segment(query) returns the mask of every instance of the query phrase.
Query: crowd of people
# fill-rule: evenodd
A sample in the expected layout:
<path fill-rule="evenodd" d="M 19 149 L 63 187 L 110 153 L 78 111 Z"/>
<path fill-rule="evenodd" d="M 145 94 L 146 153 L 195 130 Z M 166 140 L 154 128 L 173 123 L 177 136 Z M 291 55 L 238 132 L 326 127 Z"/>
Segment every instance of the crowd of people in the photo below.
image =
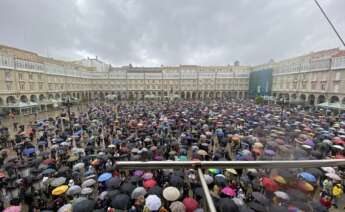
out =
<path fill-rule="evenodd" d="M 345 143 L 345 117 L 341 115 L 327 115 L 321 111 L 307 111 L 302 108 L 286 107 L 282 109 L 279 105 L 269 104 L 258 105 L 251 101 L 210 101 L 206 102 L 177 100 L 173 101 L 145 101 L 108 103 L 104 102 L 90 103 L 85 111 L 69 114 L 62 112 L 59 116 L 33 121 L 29 123 L 19 123 L 15 130 L 1 128 L 0 176 L 1 188 L 0 196 L 1 206 L 0 210 L 5 212 L 24 211 L 39 211 L 80 212 L 97 211 L 192 212 L 207 211 L 207 205 L 196 169 L 174 169 L 139 168 L 131 170 L 121 169 L 116 166 L 117 161 L 185 161 L 189 160 L 224 161 L 283 160 L 345 159 L 344 149 Z M 220 169 L 216 167 L 204 170 L 204 176 L 217 211 L 226 212 L 248 212 L 252 211 L 265 212 L 286 211 L 295 212 L 323 212 L 338 207 L 342 200 L 344 181 L 343 167 L 296 168 L 292 169 L 281 168 L 263 169 L 258 168 L 242 169 Z"/>

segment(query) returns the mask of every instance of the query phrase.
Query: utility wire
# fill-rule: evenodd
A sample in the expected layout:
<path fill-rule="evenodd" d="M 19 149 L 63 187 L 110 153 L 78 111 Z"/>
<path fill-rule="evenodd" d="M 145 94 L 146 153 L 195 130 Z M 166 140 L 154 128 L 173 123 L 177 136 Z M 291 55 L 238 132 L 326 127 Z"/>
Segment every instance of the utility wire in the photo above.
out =
<path fill-rule="evenodd" d="M 343 45 L 345 48 L 345 43 L 344 41 L 338 32 L 333 24 L 330 20 L 325 12 L 317 0 L 314 0 L 314 1 L 317 5 L 326 19 L 327 19 L 328 23 L 329 23 L 336 34 Z"/>

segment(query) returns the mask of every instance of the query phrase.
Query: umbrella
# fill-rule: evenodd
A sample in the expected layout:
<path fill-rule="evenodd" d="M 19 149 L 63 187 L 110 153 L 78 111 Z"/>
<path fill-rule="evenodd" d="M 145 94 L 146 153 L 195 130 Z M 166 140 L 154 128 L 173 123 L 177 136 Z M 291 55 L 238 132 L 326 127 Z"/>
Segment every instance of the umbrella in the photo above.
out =
<path fill-rule="evenodd" d="M 133 175 L 136 176 L 141 176 L 145 173 L 141 170 L 137 170 L 135 171 L 134 171 Z"/>
<path fill-rule="evenodd" d="M 169 182 L 171 186 L 173 186 L 178 187 L 183 185 L 183 179 L 181 177 L 174 174 L 172 175 L 171 176 Z"/>
<path fill-rule="evenodd" d="M 88 187 L 86 187 L 82 189 L 81 192 L 82 195 L 87 195 L 92 193 L 93 191 L 93 189 Z"/>
<path fill-rule="evenodd" d="M 62 185 L 57 187 L 52 191 L 52 195 L 56 196 L 60 195 L 64 193 L 68 190 L 69 187 L 66 185 Z"/>
<path fill-rule="evenodd" d="M 2 211 L 5 212 L 21 212 L 21 206 L 10 206 L 6 208 Z"/>
<path fill-rule="evenodd" d="M 151 172 L 147 172 L 143 174 L 142 177 L 144 180 L 148 180 L 153 178 L 153 174 Z"/>
<path fill-rule="evenodd" d="M 23 150 L 23 155 L 25 156 L 29 156 L 34 153 L 35 153 L 35 148 L 28 148 Z"/>
<path fill-rule="evenodd" d="M 141 177 L 137 176 L 130 176 L 129 178 L 129 182 L 136 184 L 142 180 Z"/>
<path fill-rule="evenodd" d="M 219 174 L 215 176 L 214 180 L 216 184 L 222 187 L 224 187 L 227 183 L 226 179 L 224 175 Z"/>
<path fill-rule="evenodd" d="M 126 210 L 130 208 L 130 197 L 128 195 L 124 194 L 120 194 L 116 195 L 116 196 L 112 198 L 111 203 L 111 207 L 112 207 L 119 210 Z"/>
<path fill-rule="evenodd" d="M 305 180 L 309 182 L 316 182 L 316 180 L 315 176 L 307 172 L 302 172 L 297 175 L 297 176 L 304 179 Z"/>
<path fill-rule="evenodd" d="M 307 182 L 301 181 L 299 181 L 297 185 L 297 187 L 301 190 L 306 192 L 310 192 L 314 190 L 313 186 Z"/>
<path fill-rule="evenodd" d="M 150 180 L 145 180 L 143 184 L 143 186 L 147 189 L 154 187 L 157 183 L 154 179 L 148 179 Z"/>
<path fill-rule="evenodd" d="M 72 204 L 68 203 L 70 204 L 66 204 L 59 208 L 57 212 L 65 212 L 72 211 Z"/>
<path fill-rule="evenodd" d="M 213 177 L 209 175 L 204 175 L 205 180 L 208 185 L 213 183 L 214 181 Z"/>
<path fill-rule="evenodd" d="M 219 169 L 213 168 L 208 169 L 209 172 L 215 175 L 219 174 L 220 172 L 221 174 L 221 170 Z"/>
<path fill-rule="evenodd" d="M 273 193 L 276 194 L 274 195 L 281 199 L 286 200 L 288 201 L 289 199 L 289 195 L 286 193 L 282 191 L 277 191 Z"/>
<path fill-rule="evenodd" d="M 89 179 L 85 181 L 82 183 L 82 188 L 93 186 L 95 183 L 96 185 L 96 181 L 93 179 Z"/>
<path fill-rule="evenodd" d="M 74 185 L 72 186 L 68 189 L 66 193 L 67 193 L 67 195 L 73 196 L 80 193 L 81 191 L 81 187 L 78 185 Z"/>
<path fill-rule="evenodd" d="M 226 171 L 232 174 L 237 175 L 237 171 L 234 169 L 229 168 L 227 169 L 226 170 Z"/>
<path fill-rule="evenodd" d="M 119 188 L 121 183 L 121 179 L 117 176 L 115 176 L 111 178 L 107 181 L 106 182 L 106 187 L 110 189 L 115 189 Z"/>
<path fill-rule="evenodd" d="M 145 200 L 145 206 L 151 211 L 158 211 L 161 206 L 161 199 L 156 195 L 149 195 Z"/>
<path fill-rule="evenodd" d="M 102 174 L 98 177 L 98 182 L 104 182 L 112 178 L 112 174 L 107 172 Z"/>
<path fill-rule="evenodd" d="M 331 167 L 321 167 L 321 168 L 324 172 L 331 173 L 335 173 L 335 169 Z"/>
<path fill-rule="evenodd" d="M 143 187 L 139 187 L 135 188 L 132 192 L 131 197 L 132 199 L 136 199 L 140 196 L 145 196 L 147 193 L 146 189 Z"/>
<path fill-rule="evenodd" d="M 170 186 L 170 187 L 165 188 L 163 191 L 163 196 L 166 200 L 171 201 L 175 201 L 180 197 L 180 193 L 178 189 L 175 187 Z"/>
<path fill-rule="evenodd" d="M 147 193 L 150 194 L 154 194 L 160 196 L 162 195 L 162 188 L 159 186 L 157 185 L 153 187 L 148 189 Z"/>
<path fill-rule="evenodd" d="M 190 197 L 186 197 L 185 199 L 184 197 L 183 203 L 186 209 L 186 212 L 192 212 L 196 210 L 199 206 L 198 202 L 194 199 Z"/>
<path fill-rule="evenodd" d="M 56 172 L 56 170 L 51 168 L 47 168 L 49 169 L 45 169 L 42 173 L 44 175 L 46 175 L 51 174 Z"/>
<path fill-rule="evenodd" d="M 84 168 L 85 166 L 86 165 L 82 162 L 81 162 L 79 163 L 78 163 L 73 166 L 73 170 L 80 170 Z"/>
<path fill-rule="evenodd" d="M 270 202 L 269 201 L 265 196 L 265 195 L 259 192 L 253 192 L 252 195 L 253 198 L 260 203 L 264 205 L 266 205 Z"/>
<path fill-rule="evenodd" d="M 74 162 L 78 160 L 79 158 L 77 157 L 79 156 L 74 155 L 70 156 L 67 160 L 69 162 Z"/>
<path fill-rule="evenodd" d="M 290 212 L 290 211 L 287 207 L 283 206 L 280 206 L 274 205 L 268 210 L 271 212 Z"/>
<path fill-rule="evenodd" d="M 230 197 L 234 197 L 236 194 L 235 190 L 227 186 L 228 187 L 223 188 L 221 191 L 222 193 Z"/>
<path fill-rule="evenodd" d="M 272 179 L 265 177 L 263 177 L 262 180 L 262 184 L 265 189 L 265 190 L 273 192 L 278 190 L 278 186 L 279 187 L 277 183 L 275 183 Z"/>
<path fill-rule="evenodd" d="M 342 150 L 340 151 L 344 150 L 344 147 L 343 147 L 339 145 L 334 145 L 331 147 L 338 150 Z"/>
<path fill-rule="evenodd" d="M 73 205 L 73 212 L 92 212 L 95 206 L 95 201 L 90 199 L 83 199 L 79 201 L 76 201 Z"/>
<path fill-rule="evenodd" d="M 47 159 L 43 161 L 42 160 L 42 164 L 47 165 L 51 164 L 55 164 L 57 162 L 53 159 Z"/>
<path fill-rule="evenodd" d="M 341 180 L 340 176 L 334 173 L 328 173 L 324 175 L 326 175 L 326 176 L 334 180 L 336 180 L 340 181 Z"/>
<path fill-rule="evenodd" d="M 174 201 L 176 202 L 171 203 L 169 207 L 170 211 L 177 212 L 185 212 L 186 210 L 185 206 L 182 202 L 178 201 Z"/>
<path fill-rule="evenodd" d="M 60 178 L 56 178 L 52 180 L 50 184 L 52 187 L 56 187 L 61 185 L 65 183 L 66 179 L 65 177 L 58 177 Z"/>
<path fill-rule="evenodd" d="M 131 195 L 132 191 L 134 190 L 136 186 L 129 182 L 122 184 L 120 188 L 120 191 L 123 193 L 127 193 L 125 194 Z"/>
<path fill-rule="evenodd" d="M 221 212 L 238 212 L 239 210 L 237 206 L 234 202 L 234 201 L 228 198 L 221 198 L 218 203 L 218 211 Z"/>
<path fill-rule="evenodd" d="M 274 176 L 273 179 L 274 181 L 280 184 L 284 184 L 285 185 L 287 183 L 285 179 L 281 176 L 277 175 L 278 176 Z"/>
<path fill-rule="evenodd" d="M 275 152 L 273 150 L 267 149 L 263 152 L 267 155 L 270 156 L 274 156 L 275 154 Z"/>
<path fill-rule="evenodd" d="M 291 201 L 292 200 L 301 201 L 305 201 L 307 198 L 305 194 L 305 193 L 302 192 L 302 191 L 295 189 L 289 189 L 285 192 L 289 195 Z"/>
<path fill-rule="evenodd" d="M 198 155 L 205 156 L 209 154 L 204 150 L 198 150 L 197 153 Z"/>

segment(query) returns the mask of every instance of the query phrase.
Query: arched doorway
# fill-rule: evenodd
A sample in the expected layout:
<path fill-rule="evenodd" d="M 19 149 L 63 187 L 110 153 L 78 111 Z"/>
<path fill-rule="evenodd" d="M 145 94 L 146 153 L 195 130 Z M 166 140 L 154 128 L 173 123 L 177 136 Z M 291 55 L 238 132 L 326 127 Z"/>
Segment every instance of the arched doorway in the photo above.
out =
<path fill-rule="evenodd" d="M 43 101 L 45 98 L 46 97 L 42 94 L 40 94 L 39 97 L 39 101 Z"/>
<path fill-rule="evenodd" d="M 54 99 L 54 95 L 52 94 L 48 94 L 48 99 Z"/>
<path fill-rule="evenodd" d="M 320 104 L 326 102 L 326 99 L 324 95 L 321 95 L 318 97 L 318 101 L 317 99 L 318 104 Z"/>
<path fill-rule="evenodd" d="M 345 106 L 345 96 L 342 100 L 342 104 L 344 104 Z"/>
<path fill-rule="evenodd" d="M 292 94 L 291 96 L 291 100 L 294 101 L 297 99 L 297 94 Z"/>
<path fill-rule="evenodd" d="M 3 106 L 4 104 L 4 102 L 2 98 L 0 96 L 0 106 Z"/>
<path fill-rule="evenodd" d="M 31 95 L 30 97 L 30 101 L 33 102 L 37 102 L 37 96 L 35 95 Z"/>
<path fill-rule="evenodd" d="M 193 92 L 192 95 L 192 99 L 195 100 L 196 98 L 196 92 Z"/>
<path fill-rule="evenodd" d="M 60 99 L 60 94 L 58 93 L 55 94 L 55 99 Z"/>
<path fill-rule="evenodd" d="M 306 100 L 306 95 L 305 94 L 301 94 L 300 97 L 300 101 L 304 103 Z"/>
<path fill-rule="evenodd" d="M 26 95 L 22 95 L 21 97 L 20 95 L 20 101 L 24 103 L 27 103 L 28 101 L 28 97 Z"/>
<path fill-rule="evenodd" d="M 331 104 L 332 103 L 336 103 L 340 101 L 339 97 L 337 96 L 332 96 L 330 99 Z"/>
<path fill-rule="evenodd" d="M 181 98 L 184 99 L 185 99 L 185 93 L 183 92 L 181 92 Z"/>
<path fill-rule="evenodd" d="M 15 104 L 16 102 L 16 100 L 14 96 L 8 96 L 6 99 L 6 103 L 9 104 Z"/>
<path fill-rule="evenodd" d="M 187 92 L 187 94 L 186 98 L 189 100 L 191 97 L 191 96 L 190 92 Z"/>
<path fill-rule="evenodd" d="M 311 105 L 315 105 L 315 96 L 312 94 L 308 96 L 308 103 Z"/>

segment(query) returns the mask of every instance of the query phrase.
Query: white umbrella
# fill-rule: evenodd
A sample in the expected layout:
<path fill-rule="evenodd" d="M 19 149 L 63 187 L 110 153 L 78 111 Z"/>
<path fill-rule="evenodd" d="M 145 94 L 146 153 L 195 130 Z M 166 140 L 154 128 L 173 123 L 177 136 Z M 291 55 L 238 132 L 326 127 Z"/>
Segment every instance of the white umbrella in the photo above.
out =
<path fill-rule="evenodd" d="M 163 196 L 166 200 L 171 201 L 175 201 L 180 197 L 180 193 L 178 189 L 175 187 L 170 186 L 170 187 L 165 188 L 163 191 Z"/>
<path fill-rule="evenodd" d="M 159 210 L 159 209 L 161 206 L 161 199 L 156 195 L 150 195 L 146 198 L 145 202 L 145 206 L 151 211 L 155 211 Z"/>
<path fill-rule="evenodd" d="M 326 176 L 334 180 L 339 180 L 340 181 L 341 180 L 340 176 L 334 173 L 327 173 Z"/>
<path fill-rule="evenodd" d="M 97 183 L 96 182 L 94 179 L 89 179 L 85 181 L 82 183 L 82 188 L 89 187 Z"/>
<path fill-rule="evenodd" d="M 274 194 L 279 198 L 285 200 L 289 200 L 289 195 L 286 193 L 282 191 L 275 191 Z"/>
<path fill-rule="evenodd" d="M 53 179 L 50 184 L 51 186 L 56 187 L 57 187 L 64 184 L 66 180 L 66 178 L 64 177 L 60 177 Z"/>
<path fill-rule="evenodd" d="M 81 192 L 82 195 L 87 195 L 92 193 L 93 191 L 93 189 L 88 187 L 86 187 L 82 189 Z"/>
<path fill-rule="evenodd" d="M 70 203 L 68 204 L 66 204 L 59 208 L 58 211 L 59 212 L 65 212 L 72 211 L 72 204 Z"/>
<path fill-rule="evenodd" d="M 335 173 L 335 169 L 331 167 L 321 167 L 322 170 L 328 173 Z"/>
<path fill-rule="evenodd" d="M 344 147 L 343 147 L 339 145 L 334 145 L 331 147 L 339 150 L 344 150 Z"/>
<path fill-rule="evenodd" d="M 67 193 L 67 195 L 73 196 L 80 193 L 82 189 L 81 188 L 79 185 L 74 185 L 72 186 L 68 189 L 66 193 Z"/>
<path fill-rule="evenodd" d="M 73 170 L 79 170 L 84 168 L 85 166 L 85 164 L 81 162 L 79 163 L 78 163 L 73 166 Z"/>

